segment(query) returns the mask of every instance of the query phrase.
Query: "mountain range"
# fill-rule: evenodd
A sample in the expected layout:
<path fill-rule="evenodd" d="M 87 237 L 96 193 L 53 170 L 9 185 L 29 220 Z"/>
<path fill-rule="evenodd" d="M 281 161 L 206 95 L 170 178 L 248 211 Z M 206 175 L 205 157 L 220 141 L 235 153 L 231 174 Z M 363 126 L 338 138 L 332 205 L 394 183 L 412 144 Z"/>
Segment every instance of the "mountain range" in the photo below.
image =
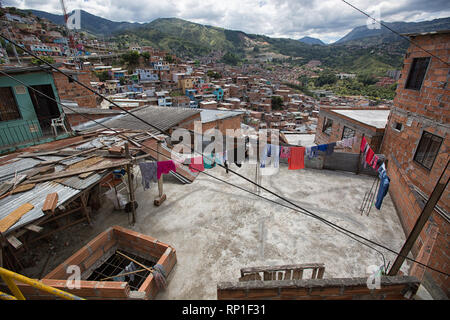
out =
<path fill-rule="evenodd" d="M 274 38 L 262 35 L 250 34 L 240 31 L 199 24 L 177 18 L 159 18 L 147 23 L 116 22 L 99 17 L 82 10 L 81 15 L 81 29 L 91 34 L 105 36 L 115 41 L 124 49 L 135 43 L 152 46 L 175 53 L 181 57 L 193 57 L 204 56 L 217 51 L 224 53 L 228 52 L 242 60 L 254 58 L 268 57 L 276 59 L 287 59 L 293 63 L 302 65 L 313 59 L 320 60 L 324 66 L 347 72 L 360 72 L 364 71 L 382 74 L 387 70 L 400 68 L 408 42 L 401 37 L 384 28 L 378 29 L 369 29 L 365 26 L 357 27 L 333 44 L 324 44 L 321 40 L 309 37 L 304 37 L 298 40 L 283 38 Z M 450 29 L 450 17 L 421 22 L 394 22 L 385 24 L 400 33 L 421 32 L 436 30 Z M 64 24 L 63 16 L 35 10 L 26 10 L 41 18 L 45 18 L 56 24 Z"/>
<path fill-rule="evenodd" d="M 325 45 L 325 43 L 319 39 L 307 36 L 297 40 L 299 41 L 307 44 L 316 45 Z"/>

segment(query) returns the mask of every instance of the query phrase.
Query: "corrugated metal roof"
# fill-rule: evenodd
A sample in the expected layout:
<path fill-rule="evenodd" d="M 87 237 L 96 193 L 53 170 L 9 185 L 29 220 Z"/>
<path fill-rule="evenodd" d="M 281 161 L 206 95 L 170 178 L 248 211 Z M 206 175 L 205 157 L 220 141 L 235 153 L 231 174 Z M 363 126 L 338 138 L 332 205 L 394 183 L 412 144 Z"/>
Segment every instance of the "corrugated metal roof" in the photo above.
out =
<path fill-rule="evenodd" d="M 207 109 L 201 109 L 201 119 L 202 123 L 205 123 L 214 121 L 228 118 L 238 116 L 244 114 L 244 112 L 232 111 L 213 110 Z"/>
<path fill-rule="evenodd" d="M 83 190 L 96 183 L 103 177 L 103 175 L 96 173 L 95 173 L 85 179 L 81 179 L 77 176 L 73 176 L 68 178 L 61 182 L 61 184 L 62 184 L 69 187 L 80 190 Z"/>
<path fill-rule="evenodd" d="M 41 161 L 31 158 L 20 158 L 22 159 L 15 158 L 19 160 L 6 164 L 0 166 L 0 181 L 3 181 L 8 180 L 14 177 L 16 170 L 19 173 L 29 169 L 33 167 L 37 164 L 41 162 Z"/>
<path fill-rule="evenodd" d="M 132 113 L 156 127 L 165 131 L 185 120 L 190 117 L 200 113 L 202 111 L 194 109 L 186 108 L 165 107 L 150 106 L 134 109 Z M 159 131 L 150 126 L 138 119 L 128 114 L 125 114 L 114 117 L 103 122 L 104 125 L 113 128 L 117 128 L 135 130 L 146 130 L 153 133 L 159 133 Z M 79 130 L 105 128 L 94 123 L 93 126 L 87 126 Z"/>
<path fill-rule="evenodd" d="M 62 204 L 71 198 L 77 195 L 80 191 L 76 189 L 51 181 L 36 185 L 33 189 L 27 192 L 20 193 L 9 196 L 0 200 L 0 219 L 2 219 L 10 214 L 15 209 L 26 203 L 32 204 L 35 207 L 20 218 L 12 227 L 5 232 L 6 234 L 18 228 L 19 227 L 31 222 L 44 216 L 42 210 L 47 194 L 55 192 L 58 193 L 58 206 Z"/>

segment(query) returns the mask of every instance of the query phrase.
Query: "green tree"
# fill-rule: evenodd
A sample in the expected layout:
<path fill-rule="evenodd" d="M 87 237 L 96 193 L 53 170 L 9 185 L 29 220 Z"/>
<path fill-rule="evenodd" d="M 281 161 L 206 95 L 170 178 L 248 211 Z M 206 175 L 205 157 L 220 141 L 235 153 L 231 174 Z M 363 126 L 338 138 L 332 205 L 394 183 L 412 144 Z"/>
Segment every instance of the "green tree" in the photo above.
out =
<path fill-rule="evenodd" d="M 166 61 L 169 63 L 173 63 L 174 61 L 173 56 L 170 54 L 166 54 L 165 58 L 165 62 Z"/>
<path fill-rule="evenodd" d="M 120 77 L 119 80 L 120 85 L 122 85 L 122 86 L 126 84 L 126 81 L 124 77 Z"/>
<path fill-rule="evenodd" d="M 128 64 L 130 66 L 137 66 L 139 63 L 139 53 L 136 51 L 130 51 L 126 53 L 124 53 L 121 57 L 123 62 Z"/>
<path fill-rule="evenodd" d="M 142 52 L 141 55 L 144 59 L 148 61 L 150 58 L 150 53 L 148 52 Z"/>
<path fill-rule="evenodd" d="M 335 74 L 330 71 L 325 71 L 321 73 L 318 78 L 315 79 L 315 86 L 320 87 L 330 84 L 331 85 L 336 83 L 337 82 L 337 78 Z"/>
<path fill-rule="evenodd" d="M 100 72 L 95 72 L 95 74 L 99 79 L 99 81 L 103 82 L 107 80 L 110 80 L 110 77 L 108 71 L 104 71 Z"/>
<path fill-rule="evenodd" d="M 240 61 L 240 59 L 235 55 L 232 53 L 228 52 L 222 57 L 222 61 L 227 64 L 233 65 L 237 65 Z"/>
<path fill-rule="evenodd" d="M 357 80 L 367 86 L 375 84 L 377 81 L 377 79 L 372 75 L 368 73 L 357 74 Z"/>
<path fill-rule="evenodd" d="M 283 101 L 281 97 L 277 96 L 272 96 L 271 101 L 271 106 L 273 110 L 282 110 L 283 105 Z"/>
<path fill-rule="evenodd" d="M 41 56 L 40 58 L 48 63 L 53 64 L 55 63 L 55 61 L 52 57 L 48 56 Z M 32 58 L 31 63 L 32 65 L 36 65 L 38 66 L 44 64 L 46 64 L 38 59 L 34 58 Z"/>

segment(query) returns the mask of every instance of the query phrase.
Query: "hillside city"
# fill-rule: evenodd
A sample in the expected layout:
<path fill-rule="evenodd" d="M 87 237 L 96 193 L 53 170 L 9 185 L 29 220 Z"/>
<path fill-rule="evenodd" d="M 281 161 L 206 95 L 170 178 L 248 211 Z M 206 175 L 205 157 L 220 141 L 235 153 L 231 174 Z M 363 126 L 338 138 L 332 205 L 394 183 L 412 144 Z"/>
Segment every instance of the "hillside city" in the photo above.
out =
<path fill-rule="evenodd" d="M 385 29 L 375 36 L 359 26 L 332 45 L 306 36 L 298 40 L 275 38 L 197 24 L 177 18 L 159 18 L 147 24 L 109 21 L 81 10 L 81 28 L 68 28 L 67 16 L 3 6 L 0 10 L 0 222 L 0 293 L 9 299 L 67 299 L 132 300 L 162 299 L 273 300 L 362 300 L 447 300 L 449 295 L 449 213 L 448 168 L 450 116 L 448 84 L 450 56 L 450 17 L 417 23 L 387 24 L 399 28 L 399 35 Z M 195 155 L 172 157 L 179 146 L 197 147 L 196 132 L 208 138 L 210 128 L 224 135 L 224 150 L 211 153 L 213 161 L 208 163 L 204 139 L 201 148 L 200 166 L 194 163 Z M 81 288 L 68 287 L 68 265 L 81 269 Z M 184 129 L 193 140 L 177 142 L 174 137 L 177 130 Z M 374 289 L 368 282 L 375 276 L 382 284 Z M 352 241 L 349 230 L 358 234 L 363 243 Z M 244 159 L 235 158 L 244 140 Z M 264 133 L 280 139 L 260 142 Z M 320 215 L 320 221 L 303 216 L 305 212 Z"/>

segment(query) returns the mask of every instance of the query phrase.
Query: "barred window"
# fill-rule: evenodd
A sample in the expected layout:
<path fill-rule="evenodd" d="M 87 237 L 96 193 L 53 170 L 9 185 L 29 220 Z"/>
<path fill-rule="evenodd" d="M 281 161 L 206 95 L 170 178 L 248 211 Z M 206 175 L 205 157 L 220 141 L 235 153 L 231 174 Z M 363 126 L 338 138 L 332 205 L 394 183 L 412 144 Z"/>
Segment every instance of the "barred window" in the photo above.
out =
<path fill-rule="evenodd" d="M 348 127 L 344 126 L 342 137 L 342 139 L 351 138 L 355 136 L 355 130 Z"/>
<path fill-rule="evenodd" d="M 11 87 L 0 87 L 0 121 L 7 121 L 11 120 L 20 119 L 21 117 L 15 98 Z"/>
<path fill-rule="evenodd" d="M 410 68 L 410 70 L 406 83 L 405 88 L 408 89 L 416 90 L 420 90 L 429 64 L 430 59 L 429 57 L 426 57 L 422 58 L 414 58 Z"/>
<path fill-rule="evenodd" d="M 332 128 L 333 120 L 332 120 L 328 118 L 324 118 L 324 122 L 322 130 L 322 132 L 328 135 L 330 135 Z"/>
<path fill-rule="evenodd" d="M 428 132 L 424 131 L 421 138 L 417 149 L 414 157 L 414 161 L 415 161 L 423 166 L 428 169 L 431 170 L 431 169 L 438 154 L 441 145 L 443 140 L 443 138 L 432 134 Z"/>

